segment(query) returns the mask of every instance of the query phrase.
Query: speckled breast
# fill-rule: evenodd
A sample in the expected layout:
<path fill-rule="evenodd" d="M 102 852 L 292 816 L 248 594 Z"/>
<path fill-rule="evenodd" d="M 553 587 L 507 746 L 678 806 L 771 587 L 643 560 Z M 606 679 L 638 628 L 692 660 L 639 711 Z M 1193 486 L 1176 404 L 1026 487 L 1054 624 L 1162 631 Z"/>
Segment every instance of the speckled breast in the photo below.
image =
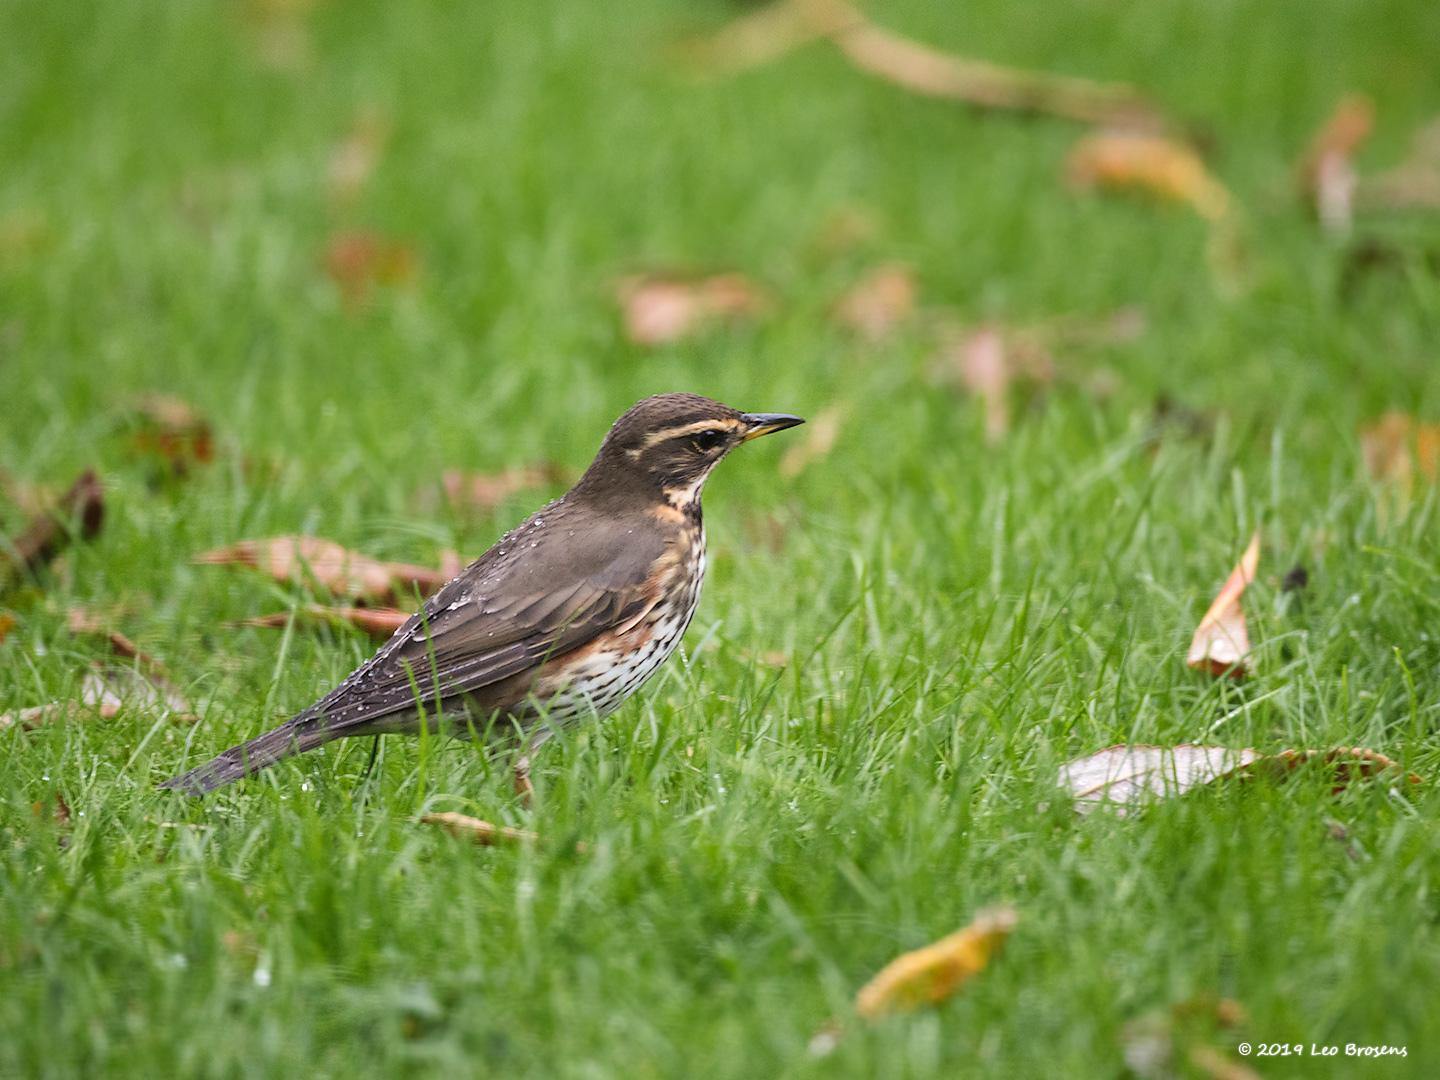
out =
<path fill-rule="evenodd" d="M 659 600 L 633 628 L 608 640 L 603 647 L 590 652 L 565 671 L 563 684 L 545 701 L 545 718 L 552 723 L 562 723 L 592 715 L 604 716 L 616 709 L 658 669 L 674 650 L 687 629 L 697 607 L 706 568 L 704 530 L 696 529 L 686 549 L 659 585 Z"/>

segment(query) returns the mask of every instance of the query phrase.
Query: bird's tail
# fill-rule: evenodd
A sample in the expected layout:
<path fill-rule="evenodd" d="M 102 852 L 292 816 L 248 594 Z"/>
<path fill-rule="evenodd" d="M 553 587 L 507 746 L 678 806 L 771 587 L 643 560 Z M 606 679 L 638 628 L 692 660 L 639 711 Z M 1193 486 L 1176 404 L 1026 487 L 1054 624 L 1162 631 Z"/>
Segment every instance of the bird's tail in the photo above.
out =
<path fill-rule="evenodd" d="M 329 729 L 320 718 L 302 714 L 277 728 L 225 751 L 210 761 L 160 784 L 161 788 L 178 790 L 193 796 L 202 796 L 239 779 L 253 775 L 273 764 L 331 741 L 337 734 Z"/>

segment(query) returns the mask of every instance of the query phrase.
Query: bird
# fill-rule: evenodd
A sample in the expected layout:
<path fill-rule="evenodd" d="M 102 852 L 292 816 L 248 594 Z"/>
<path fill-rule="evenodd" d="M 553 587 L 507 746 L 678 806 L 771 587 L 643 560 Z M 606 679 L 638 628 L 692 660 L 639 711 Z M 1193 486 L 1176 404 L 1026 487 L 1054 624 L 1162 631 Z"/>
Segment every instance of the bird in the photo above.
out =
<path fill-rule="evenodd" d="M 614 422 L 588 469 L 565 494 L 527 518 L 431 596 L 378 651 L 322 698 L 277 727 L 159 785 L 199 797 L 291 757 L 344 737 L 427 731 L 519 740 L 521 752 L 516 762 L 516 791 L 529 794 L 529 755 L 555 731 L 583 719 L 608 715 L 650 678 L 675 649 L 695 613 L 707 567 L 701 493 L 714 467 L 740 444 L 805 422 L 792 414 L 744 412 L 691 393 L 667 393 L 642 399 Z"/>

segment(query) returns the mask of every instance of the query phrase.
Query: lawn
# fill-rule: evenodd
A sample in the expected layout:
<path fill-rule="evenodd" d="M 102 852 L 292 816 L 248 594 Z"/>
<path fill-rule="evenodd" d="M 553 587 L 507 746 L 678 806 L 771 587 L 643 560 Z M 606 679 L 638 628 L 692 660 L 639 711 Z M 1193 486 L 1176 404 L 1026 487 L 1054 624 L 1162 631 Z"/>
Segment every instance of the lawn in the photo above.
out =
<path fill-rule="evenodd" d="M 105 479 L 105 528 L 0 598 L 0 714 L 74 696 L 104 641 L 67 630 L 68 608 L 97 611 L 172 671 L 200 717 L 188 726 L 146 707 L 0 730 L 0 1076 L 1116 1076 L 1143 1030 L 1173 1044 L 1173 1076 L 1207 1076 L 1245 1042 L 1303 1044 L 1308 1056 L 1247 1062 L 1267 1076 L 1434 1076 L 1440 1068 L 1440 520 L 1436 485 L 1375 480 L 1364 467 L 1360 431 L 1391 410 L 1440 421 L 1440 221 L 1421 213 L 1362 213 L 1348 237 L 1320 230 L 1295 194 L 1295 161 L 1341 96 L 1363 91 L 1377 106 L 1361 172 L 1393 166 L 1440 107 L 1440 8 L 1425 1 L 871 4 L 874 18 L 927 44 L 1002 63 L 1131 83 L 1195 130 L 1238 208 L 1225 251 L 1190 207 L 1121 193 L 1076 193 L 1063 178 L 1077 123 L 972 110 L 859 74 L 824 43 L 731 77 L 699 78 L 678 44 L 752 8 L 725 3 L 11 2 L 0 9 L 0 282 L 0 534 L 24 527 L 17 487 L 63 488 L 87 466 Z M 375 647 L 345 627 L 233 625 L 313 599 L 305 590 L 191 558 L 243 538 L 308 532 L 380 557 L 434 565 L 447 548 L 474 557 L 564 484 L 518 491 L 487 512 L 457 510 L 433 494 L 444 471 L 586 465 L 612 419 L 641 395 L 702 392 L 746 409 L 841 417 L 834 446 L 798 470 L 781 464 L 816 424 L 744 447 L 707 487 L 711 577 L 683 650 L 630 704 L 538 754 L 532 805 L 514 797 L 507 762 L 460 741 L 393 739 L 331 746 L 197 802 L 154 785 L 311 703 Z M 1202 742 L 1262 750 L 1369 746 L 1424 780 L 1377 779 L 1334 794 L 1324 769 L 1285 782 L 1217 785 L 1131 813 L 1078 815 L 1055 783 L 1062 762 L 1112 744 Z M 1139 336 L 1056 346 L 1051 377 L 1015 386 L 1007 430 L 987 435 L 984 403 L 947 380 L 936 349 L 945 327 L 1091 325 L 1129 308 L 1144 313 Z M 1001 902 L 1019 914 L 1005 951 L 950 1001 L 872 1024 L 852 1020 L 854 994 L 882 965 Z M 769 298 L 762 314 L 652 348 L 627 341 L 614 299 L 617 278 L 654 268 L 746 274 Z M 1254 650 L 1244 682 L 1186 667 L 1193 629 L 1255 529 L 1264 553 L 1244 603 Z M 215 458 L 177 479 L 130 438 L 127 410 L 154 391 L 183 397 L 214 427 Z M 910 266 L 922 311 L 874 341 L 836 324 L 836 299 L 877 265 Z M 344 233 L 393 246 L 384 280 L 349 298 L 326 269 L 326 247 Z M 540 834 L 533 844 L 480 849 L 418 822 L 429 811 L 457 811 Z M 1405 1046 L 1407 1057 L 1357 1063 L 1344 1044 Z M 823 1058 L 809 1044 L 834 1017 L 845 1035 Z M 343 146 L 374 157 L 345 173 Z"/>

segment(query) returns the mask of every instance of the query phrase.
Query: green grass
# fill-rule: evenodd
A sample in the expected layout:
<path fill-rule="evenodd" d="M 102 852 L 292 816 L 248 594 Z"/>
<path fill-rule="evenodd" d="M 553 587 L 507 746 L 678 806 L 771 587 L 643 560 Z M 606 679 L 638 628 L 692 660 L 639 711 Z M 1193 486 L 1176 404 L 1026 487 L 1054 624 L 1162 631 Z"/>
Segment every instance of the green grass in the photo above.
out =
<path fill-rule="evenodd" d="M 988 59 L 1133 82 L 1214 137 L 1216 170 L 1245 206 L 1243 281 L 1218 282 L 1207 265 L 1205 227 L 1184 209 L 1069 193 L 1059 179 L 1074 126 L 969 112 L 865 79 L 821 46 L 730 81 L 695 82 L 665 60 L 671 42 L 744 10 L 724 4 L 323 4 L 300 16 L 309 58 L 299 69 L 266 65 L 247 4 L 4 4 L 0 29 L 0 464 L 13 477 L 60 486 L 89 464 L 108 480 L 107 528 L 43 580 L 2 599 L 19 624 L 0 648 L 0 712 L 71 695 L 98 646 L 64 631 L 68 605 L 123 608 L 117 624 L 179 675 L 203 714 L 192 729 L 140 712 L 0 734 L 0 1075 L 1117 1076 L 1124 1023 L 1207 993 L 1238 999 L 1249 1020 L 1205 1042 L 1404 1044 L 1404 1061 L 1253 1061 L 1263 1076 L 1427 1076 L 1439 1066 L 1440 592 L 1435 488 L 1398 510 L 1363 474 L 1356 429 L 1389 408 L 1440 419 L 1440 286 L 1423 264 L 1440 231 L 1421 217 L 1363 221 L 1405 257 L 1341 299 L 1346 243 L 1321 236 L 1292 198 L 1292 161 L 1342 92 L 1368 91 L 1380 118 L 1364 169 L 1392 164 L 1440 102 L 1440 9 L 1425 1 L 1011 5 L 984 3 L 884 5 L 887 25 Z M 492 470 L 547 458 L 581 469 L 612 418 L 640 395 L 679 388 L 757 410 L 850 410 L 835 451 L 791 481 L 776 470 L 788 432 L 737 453 L 710 483 L 711 578 L 684 654 L 617 715 L 542 752 L 532 808 L 514 799 L 504 764 L 456 742 L 388 740 L 366 781 L 367 743 L 332 747 L 194 805 L 153 785 L 309 703 L 369 652 L 369 642 L 342 630 L 238 630 L 224 624 L 301 599 L 256 577 L 189 564 L 191 554 L 244 537 L 310 531 L 383 556 L 431 562 L 445 546 L 476 554 L 544 497 L 530 492 L 480 520 L 423 508 L 416 494 L 448 467 Z M 914 265 L 927 307 L 1019 324 L 1141 305 L 1149 326 L 1138 342 L 1062 354 L 1068 378 L 1021 409 L 1009 437 L 987 446 L 980 405 L 936 383 L 923 325 L 877 347 L 856 342 L 826 317 L 834 298 L 869 266 L 892 258 Z M 1201 792 L 1130 817 L 1077 818 L 1053 787 L 1060 762 L 1111 743 L 1207 740 L 1267 749 L 1361 744 L 1396 757 L 1428 782 L 1403 794 L 1377 782 L 1332 797 L 1324 777 Z M 1007 951 L 962 994 L 937 1008 L 851 1031 L 829 1059 L 810 1058 L 806 1042 L 882 963 L 1004 900 L 1021 914 Z M 769 318 L 656 351 L 629 346 L 618 329 L 610 282 L 639 265 L 741 269 L 779 298 Z M 216 423 L 220 460 L 181 483 L 159 484 L 117 431 L 127 400 L 154 389 L 183 395 Z M 1258 674 L 1238 686 L 1186 670 L 1188 635 L 1254 527 L 1265 536 L 1261 576 L 1246 597 Z M 350 310 L 320 267 L 336 228 L 368 228 L 414 246 L 419 280 Z M 355 205 L 335 206 L 324 184 L 331 151 L 367 107 L 388 116 L 391 139 Z M 415 823 L 424 810 L 460 810 L 543 834 L 534 848 L 479 850 Z M 1159 395 L 1219 417 L 1209 438 L 1151 423 Z M 876 226 L 856 248 L 825 254 L 826 222 L 859 208 Z M 1303 598 L 1280 596 L 1279 578 L 1297 562 L 1311 573 Z M 56 793 L 74 809 L 68 829 L 51 820 Z"/>

